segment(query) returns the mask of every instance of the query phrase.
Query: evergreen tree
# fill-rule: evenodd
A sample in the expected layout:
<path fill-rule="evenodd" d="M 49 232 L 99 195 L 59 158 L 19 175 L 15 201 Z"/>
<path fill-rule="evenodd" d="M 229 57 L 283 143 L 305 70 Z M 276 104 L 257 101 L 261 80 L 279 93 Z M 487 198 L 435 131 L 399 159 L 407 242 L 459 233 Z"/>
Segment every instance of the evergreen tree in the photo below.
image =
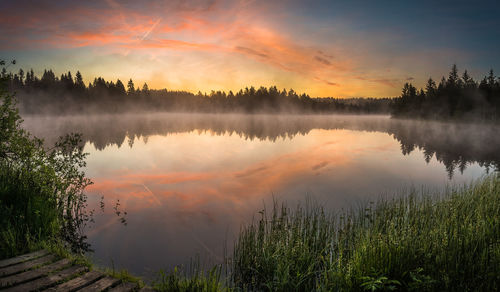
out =
<path fill-rule="evenodd" d="M 454 88 L 458 86 L 459 79 L 458 74 L 458 70 L 456 64 L 453 65 L 448 77 L 447 84 L 448 87 Z"/>
<path fill-rule="evenodd" d="M 425 89 L 425 98 L 422 91 L 415 94 L 416 90 L 411 84 L 407 83 L 403 87 L 401 97 L 394 102 L 392 111 L 395 116 L 412 116 L 440 118 L 460 118 L 465 116 L 470 117 L 475 116 L 482 119 L 494 120 L 500 118 L 500 87 L 492 69 L 489 73 L 478 85 L 469 74 L 467 70 L 464 71 L 461 78 L 458 78 L 458 71 L 456 65 L 453 65 L 451 70 L 447 79 L 443 77 L 437 88 L 435 82 L 430 78 L 427 83 Z"/>
<path fill-rule="evenodd" d="M 437 89 L 435 81 L 431 78 L 429 78 L 426 85 L 426 93 L 427 97 L 431 98 L 435 96 Z"/>
<path fill-rule="evenodd" d="M 24 71 L 21 69 L 20 68 L 18 73 L 21 85 L 25 84 L 24 83 Z"/>
<path fill-rule="evenodd" d="M 116 83 L 116 87 L 117 91 L 120 95 L 125 95 L 126 93 L 126 91 L 124 85 L 119 78 Z"/>
<path fill-rule="evenodd" d="M 149 88 L 147 84 L 148 83 L 144 83 L 142 88 L 142 92 L 145 93 L 149 93 Z"/>
<path fill-rule="evenodd" d="M 134 84 L 131 78 L 128 82 L 127 87 L 127 94 L 131 95 L 135 93 L 135 89 Z"/>
<path fill-rule="evenodd" d="M 82 74 L 81 75 L 80 71 L 77 71 L 76 75 L 75 76 L 75 81 L 74 83 L 77 88 L 81 90 L 81 89 L 85 89 L 85 85 L 83 81 Z"/>
<path fill-rule="evenodd" d="M 488 86 L 491 88 L 493 88 L 495 84 L 495 77 L 493 69 L 490 69 L 488 77 L 487 76 Z"/>
<path fill-rule="evenodd" d="M 476 87 L 477 87 L 476 83 L 469 75 L 467 71 L 468 70 L 465 70 L 462 76 L 462 80 L 464 85 L 464 88 L 468 89 L 472 89 Z"/>

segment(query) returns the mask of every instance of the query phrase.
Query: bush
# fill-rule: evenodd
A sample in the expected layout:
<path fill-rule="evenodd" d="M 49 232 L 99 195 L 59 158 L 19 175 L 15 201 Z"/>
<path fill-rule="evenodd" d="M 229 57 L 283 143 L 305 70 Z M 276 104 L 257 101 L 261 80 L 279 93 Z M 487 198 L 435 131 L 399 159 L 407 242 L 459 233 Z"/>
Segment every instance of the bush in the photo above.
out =
<path fill-rule="evenodd" d="M 27 251 L 40 242 L 50 240 L 63 241 L 75 252 L 80 252 L 88 250 L 89 246 L 85 241 L 83 230 L 86 223 L 91 219 L 90 214 L 86 212 L 86 197 L 83 191 L 91 182 L 84 174 L 82 170 L 85 165 L 85 158 L 80 135 L 73 134 L 62 137 L 58 143 L 51 149 L 44 148 L 43 141 L 32 136 L 21 127 L 22 121 L 17 108 L 14 96 L 6 91 L 3 80 L 0 80 L 0 259 Z"/>

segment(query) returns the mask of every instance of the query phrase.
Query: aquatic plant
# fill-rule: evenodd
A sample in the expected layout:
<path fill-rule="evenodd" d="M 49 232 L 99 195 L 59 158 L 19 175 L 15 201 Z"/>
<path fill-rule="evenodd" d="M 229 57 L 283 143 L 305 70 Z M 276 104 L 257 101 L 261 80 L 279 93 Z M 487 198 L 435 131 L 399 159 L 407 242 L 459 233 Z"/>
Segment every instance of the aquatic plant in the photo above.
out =
<path fill-rule="evenodd" d="M 328 213 L 319 205 L 308 202 L 293 209 L 275 202 L 271 210 L 265 209 L 259 212 L 260 218 L 242 229 L 238 238 L 231 258 L 227 258 L 227 264 L 214 266 L 208 273 L 196 268 L 193 272 L 182 272 L 177 268 L 169 273 L 161 272 L 154 287 L 163 291 L 393 291 L 497 291 L 500 286 L 500 175 L 494 173 L 468 185 L 450 188 L 441 194 L 412 191 L 389 200 L 381 200 L 364 207 L 338 213 Z"/>
<path fill-rule="evenodd" d="M 380 291 L 398 289 L 416 291 L 460 291 L 477 290 L 492 291 L 498 289 L 500 281 L 500 178 L 496 174 L 475 183 L 459 188 L 451 188 L 440 196 L 415 192 L 389 200 L 379 201 L 366 207 L 337 214 L 328 214 L 320 206 L 308 204 L 292 209 L 276 203 L 270 212 L 263 210 L 260 219 L 242 230 L 235 247 L 232 262 L 232 281 L 235 287 L 249 290 L 278 291 L 356 291 L 361 290 Z"/>

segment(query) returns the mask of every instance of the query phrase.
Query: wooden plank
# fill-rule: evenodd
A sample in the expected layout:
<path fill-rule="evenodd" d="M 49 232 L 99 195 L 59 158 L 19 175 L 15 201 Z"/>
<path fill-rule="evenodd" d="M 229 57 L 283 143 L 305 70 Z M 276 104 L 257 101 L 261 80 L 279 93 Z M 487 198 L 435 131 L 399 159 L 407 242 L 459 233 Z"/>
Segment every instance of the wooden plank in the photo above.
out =
<path fill-rule="evenodd" d="M 0 278 L 0 287 L 11 286 L 20 283 L 39 278 L 43 276 L 47 275 L 52 272 L 63 268 L 71 264 L 71 261 L 67 259 L 63 259 L 54 263 L 41 267 L 37 269 L 28 271 L 2 278 Z"/>
<path fill-rule="evenodd" d="M 87 292 L 100 291 L 105 290 L 114 286 L 118 284 L 121 280 L 107 276 L 90 285 L 80 290 L 77 291 L 82 292 Z"/>
<path fill-rule="evenodd" d="M 11 258 L 2 260 L 0 262 L 0 268 L 1 268 L 16 264 L 26 261 L 34 259 L 48 254 L 49 252 L 46 250 L 42 250 L 38 251 L 26 254 Z"/>
<path fill-rule="evenodd" d="M 138 285 L 134 283 L 128 282 L 125 282 L 107 291 L 110 292 L 125 292 L 136 291 L 134 290 L 138 288 Z"/>
<path fill-rule="evenodd" d="M 60 284 L 57 286 L 48 289 L 47 291 L 57 292 L 61 291 L 75 291 L 92 283 L 96 281 L 104 276 L 102 273 L 95 271 L 91 271 L 81 276 L 64 283 Z"/>
<path fill-rule="evenodd" d="M 56 256 L 50 254 L 36 259 L 24 262 L 13 265 L 0 269 L 0 277 L 3 277 L 18 273 L 26 270 L 31 269 L 37 266 L 46 264 L 51 262 L 56 259 Z"/>
<path fill-rule="evenodd" d="M 34 291 L 41 290 L 54 285 L 64 280 L 69 278 L 74 275 L 81 273 L 88 270 L 88 267 L 78 266 L 73 266 L 68 268 L 45 277 L 41 278 L 19 285 L 9 288 L 3 291 L 10 292 L 17 292 Z"/>

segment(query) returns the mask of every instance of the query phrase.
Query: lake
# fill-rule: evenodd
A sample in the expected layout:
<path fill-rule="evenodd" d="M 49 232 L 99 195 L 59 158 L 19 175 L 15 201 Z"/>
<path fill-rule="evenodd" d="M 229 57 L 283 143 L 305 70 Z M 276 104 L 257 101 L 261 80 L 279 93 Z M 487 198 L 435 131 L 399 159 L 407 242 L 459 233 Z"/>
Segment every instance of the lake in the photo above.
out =
<path fill-rule="evenodd" d="M 88 188 L 89 208 L 95 210 L 95 223 L 88 228 L 87 234 L 94 250 L 92 257 L 98 265 L 126 269 L 137 275 L 150 279 L 159 269 L 170 269 L 176 265 L 185 265 L 198 254 L 202 262 L 221 262 L 226 250 L 230 250 L 241 226 L 250 222 L 264 206 L 271 207 L 274 201 L 285 202 L 290 206 L 310 200 L 332 211 L 358 207 L 382 197 L 390 197 L 405 189 L 426 187 L 430 192 L 439 191 L 447 185 L 467 183 L 497 169 L 500 164 L 500 128 L 494 125 L 464 124 L 392 119 L 387 116 L 354 116 L 342 115 L 320 116 L 209 114 L 131 114 L 60 117 L 25 117 L 24 127 L 51 145 L 62 135 L 71 132 L 83 133 L 85 151 L 89 153 L 86 173 L 95 183 Z M 103 195 L 104 211 L 99 210 Z"/>

